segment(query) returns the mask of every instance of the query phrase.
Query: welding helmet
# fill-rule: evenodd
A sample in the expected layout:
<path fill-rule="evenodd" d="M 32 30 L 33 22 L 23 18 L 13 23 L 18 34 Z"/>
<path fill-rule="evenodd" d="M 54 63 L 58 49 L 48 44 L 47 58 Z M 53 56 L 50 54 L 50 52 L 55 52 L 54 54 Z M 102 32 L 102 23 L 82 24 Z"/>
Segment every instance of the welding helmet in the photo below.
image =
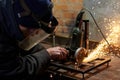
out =
<path fill-rule="evenodd" d="M 52 12 L 53 4 L 51 1 L 52 0 L 15 0 L 14 5 L 14 11 L 16 15 L 18 24 L 19 24 L 25 27 L 30 28 L 42 28 L 45 32 L 49 33 L 53 32 L 55 28 L 58 24 L 58 23 L 57 19 L 53 16 Z M 52 27 L 48 27 L 49 22 L 51 22 Z"/>

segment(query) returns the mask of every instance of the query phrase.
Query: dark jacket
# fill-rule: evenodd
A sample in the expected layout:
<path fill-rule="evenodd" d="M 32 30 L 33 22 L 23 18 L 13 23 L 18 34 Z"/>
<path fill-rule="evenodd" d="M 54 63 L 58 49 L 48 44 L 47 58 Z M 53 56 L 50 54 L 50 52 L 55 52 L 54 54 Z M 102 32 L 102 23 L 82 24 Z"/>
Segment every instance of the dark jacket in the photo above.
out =
<path fill-rule="evenodd" d="M 0 0 L 0 80 L 22 80 L 24 78 L 29 80 L 33 80 L 32 79 L 38 72 L 42 72 L 48 64 L 50 60 L 50 57 L 48 53 L 45 49 L 40 50 L 38 49 L 34 50 L 34 47 L 33 49 L 29 51 L 25 51 L 20 48 L 19 48 L 17 39 L 21 37 L 22 37 L 22 35 L 16 22 L 12 12 L 11 1 L 13 0 Z"/>

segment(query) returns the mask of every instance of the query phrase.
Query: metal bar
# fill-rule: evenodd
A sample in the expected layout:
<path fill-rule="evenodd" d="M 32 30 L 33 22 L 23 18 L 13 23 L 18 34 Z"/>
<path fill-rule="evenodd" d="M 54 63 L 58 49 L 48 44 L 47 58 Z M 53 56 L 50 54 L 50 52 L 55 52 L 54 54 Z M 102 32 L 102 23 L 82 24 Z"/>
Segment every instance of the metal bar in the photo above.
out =
<path fill-rule="evenodd" d="M 84 37 L 85 41 L 85 47 L 88 51 L 89 47 L 89 20 L 83 20 L 83 21 L 85 24 L 85 33 Z"/>
<path fill-rule="evenodd" d="M 100 64 L 93 67 L 85 71 L 84 73 L 86 73 L 100 66 L 105 64 L 106 63 L 110 62 L 112 60 L 110 59 L 107 60 L 101 63 Z"/>
<path fill-rule="evenodd" d="M 77 68 L 77 70 L 72 67 L 68 65 L 69 66 L 65 66 L 64 64 L 57 63 L 55 62 L 51 62 L 51 65 L 61 68 L 66 69 L 72 71 L 78 72 L 84 74 L 100 66 L 105 64 L 106 63 L 110 62 L 112 60 L 110 59 L 105 59 L 104 61 L 100 61 L 102 62 L 94 66 L 84 70 L 79 70 L 81 69 L 78 70 Z"/>
<path fill-rule="evenodd" d="M 82 79 L 84 80 L 85 78 L 84 74 L 81 75 L 83 76 Z"/>
<path fill-rule="evenodd" d="M 55 36 L 56 38 L 55 33 L 54 31 L 52 35 L 53 39 L 53 45 L 51 46 L 55 47 L 56 45 L 56 43 Z"/>
<path fill-rule="evenodd" d="M 112 60 L 109 58 L 104 58 L 100 59 L 96 59 L 92 61 L 94 62 L 90 61 L 92 62 L 87 64 L 92 64 L 95 62 L 93 61 L 100 60 L 100 63 L 99 61 L 94 63 L 96 64 L 92 66 L 90 65 L 89 65 L 86 67 L 83 66 L 83 68 L 78 66 L 77 70 L 74 65 L 76 64 L 73 64 L 71 61 L 71 63 L 66 65 L 66 64 L 58 62 L 54 61 L 56 62 L 52 61 L 54 62 L 51 62 L 51 66 L 54 66 L 59 68 L 60 69 L 64 69 L 68 71 L 70 71 L 74 73 L 76 73 L 77 71 L 77 73 L 82 75 L 83 76 L 79 79 L 85 80 L 85 74 L 103 65 L 107 63 L 107 68 L 109 66 L 109 62 Z M 68 75 L 65 73 L 65 74 L 60 72 L 56 70 L 53 70 L 53 72 L 55 72 L 63 74 L 63 76 L 74 79 L 75 77 L 76 79 L 76 77 Z"/>

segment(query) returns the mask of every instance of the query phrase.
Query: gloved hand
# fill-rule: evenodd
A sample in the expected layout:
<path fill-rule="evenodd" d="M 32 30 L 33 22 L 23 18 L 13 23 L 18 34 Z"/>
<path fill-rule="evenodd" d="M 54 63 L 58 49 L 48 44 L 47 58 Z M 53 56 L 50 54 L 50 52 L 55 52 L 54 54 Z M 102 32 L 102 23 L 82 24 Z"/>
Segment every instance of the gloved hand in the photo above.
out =
<path fill-rule="evenodd" d="M 47 50 L 48 52 L 51 57 L 52 60 L 65 60 L 67 58 L 68 52 L 66 49 L 58 46 L 59 47 L 55 47 L 49 48 Z"/>

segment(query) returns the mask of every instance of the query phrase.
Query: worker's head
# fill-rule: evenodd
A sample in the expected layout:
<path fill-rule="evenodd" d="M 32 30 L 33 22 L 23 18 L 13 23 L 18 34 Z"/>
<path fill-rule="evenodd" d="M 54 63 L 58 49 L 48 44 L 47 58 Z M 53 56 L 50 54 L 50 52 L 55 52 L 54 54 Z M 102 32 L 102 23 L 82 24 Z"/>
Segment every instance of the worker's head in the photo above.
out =
<path fill-rule="evenodd" d="M 14 9 L 16 16 L 18 24 L 19 24 L 27 28 L 32 28 L 36 29 L 37 28 L 41 28 L 47 32 L 48 33 L 49 33 L 53 32 L 55 28 L 58 24 L 58 22 L 54 16 L 52 15 L 52 11 L 53 5 L 51 1 L 52 0 L 15 0 Z M 48 26 L 49 24 L 50 22 L 52 26 L 50 27 Z"/>

